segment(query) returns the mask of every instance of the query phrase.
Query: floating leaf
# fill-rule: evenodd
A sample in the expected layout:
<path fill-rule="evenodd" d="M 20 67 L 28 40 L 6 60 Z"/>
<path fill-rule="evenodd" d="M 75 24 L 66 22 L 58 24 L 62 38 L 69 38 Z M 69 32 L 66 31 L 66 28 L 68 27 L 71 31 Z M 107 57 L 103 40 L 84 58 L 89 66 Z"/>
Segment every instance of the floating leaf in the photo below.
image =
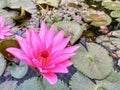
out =
<path fill-rule="evenodd" d="M 33 77 L 33 78 L 26 80 L 15 89 L 18 90 L 42 90 L 41 87 L 43 87 L 39 84 L 41 84 L 41 82 L 37 77 Z"/>
<path fill-rule="evenodd" d="M 12 18 L 10 17 L 14 17 L 18 15 L 18 12 L 14 11 L 8 11 L 1 9 L 0 10 L 0 16 L 8 17 Z"/>
<path fill-rule="evenodd" d="M 111 83 L 107 81 L 103 80 L 104 81 L 97 81 L 96 84 L 97 82 L 96 89 L 94 90 L 120 90 L 119 84 L 120 86 L 120 81 L 119 81 L 115 83 Z"/>
<path fill-rule="evenodd" d="M 112 71 L 112 73 L 104 80 L 111 82 L 112 83 L 116 83 L 114 82 L 120 81 L 120 73 L 118 72 Z"/>
<path fill-rule="evenodd" d="M 16 90 L 68 90 L 70 89 L 66 86 L 68 85 L 65 85 L 62 81 L 58 80 L 58 81 L 55 85 L 51 85 L 44 79 L 42 80 L 41 78 L 35 77 L 28 80 L 26 80 L 19 86 L 18 86 Z"/>
<path fill-rule="evenodd" d="M 3 74 L 6 67 L 6 63 L 7 63 L 2 54 L 0 54 L 0 78 L 2 74 Z"/>
<path fill-rule="evenodd" d="M 36 0 L 36 3 L 39 4 L 47 4 L 51 6 L 58 7 L 58 6 L 60 2 L 60 0 Z"/>
<path fill-rule="evenodd" d="M 120 49 L 120 38 L 116 38 L 110 37 L 110 41 L 111 41 L 113 45 Z"/>
<path fill-rule="evenodd" d="M 70 82 L 70 83 L 72 90 L 120 90 L 119 84 L 120 86 L 120 80 L 116 80 L 118 81 L 113 83 L 110 82 L 105 79 L 100 81 L 96 80 L 96 84 L 95 84 L 88 79 L 88 78 L 84 76 L 80 73 L 78 73 L 78 72 L 74 74 Z M 114 80 L 116 79 L 112 79 L 117 77 L 114 77 L 110 80 Z"/>
<path fill-rule="evenodd" d="M 97 11 L 95 13 L 91 13 L 90 11 L 90 18 L 92 19 L 92 23 L 91 24 L 95 26 L 105 26 L 110 24 L 112 20 L 111 20 L 110 16 L 109 16 L 103 12 Z"/>
<path fill-rule="evenodd" d="M 93 79 L 103 79 L 108 76 L 111 72 L 113 68 L 112 66 L 113 66 L 112 58 L 108 55 L 108 53 L 104 48 L 97 44 L 93 43 L 86 43 L 86 44 L 88 51 L 81 45 L 80 45 L 81 47 L 77 50 L 76 55 L 72 57 L 72 60 L 76 68 L 84 74 L 89 77 Z"/>
<path fill-rule="evenodd" d="M 18 1 L 14 1 L 10 2 L 9 0 L 9 5 L 7 6 L 13 9 L 19 9 L 21 7 L 25 10 L 31 14 L 35 13 L 37 10 L 35 5 L 32 0 L 16 0 Z"/>
<path fill-rule="evenodd" d="M 78 72 L 76 73 L 72 76 L 72 78 L 70 82 L 70 86 L 72 89 L 73 90 L 95 90 L 95 84 L 89 79 L 80 73 Z"/>
<path fill-rule="evenodd" d="M 18 81 L 6 81 L 1 84 L 0 85 L 0 90 L 16 90 L 17 82 Z"/>
<path fill-rule="evenodd" d="M 47 80 L 44 79 L 43 82 L 44 88 L 40 90 L 71 90 L 69 88 L 63 81 L 59 80 L 57 82 L 55 85 L 50 85 Z"/>
<path fill-rule="evenodd" d="M 0 9 L 6 7 L 7 5 L 7 0 L 0 0 Z"/>
<path fill-rule="evenodd" d="M 111 35 L 115 37 L 120 38 L 120 30 L 116 30 L 111 32 L 113 33 Z"/>
<path fill-rule="evenodd" d="M 11 47 L 15 47 L 20 48 L 18 42 L 15 40 L 10 39 L 8 40 L 4 40 L 1 42 L 0 43 L 0 51 L 4 56 L 6 58 L 11 61 L 13 61 L 13 56 L 9 54 L 6 50 L 7 48 Z"/>
<path fill-rule="evenodd" d="M 115 18 L 120 17 L 120 10 L 115 10 L 117 11 L 112 11 L 110 15 L 113 17 L 117 17 Z"/>
<path fill-rule="evenodd" d="M 24 77 L 28 70 L 28 64 L 27 66 L 24 62 L 20 62 L 19 66 L 15 64 L 14 63 L 11 67 L 10 65 L 10 74 L 15 78 L 20 78 Z"/>
<path fill-rule="evenodd" d="M 120 10 L 120 3 L 115 1 L 104 2 L 103 0 L 102 5 L 103 6 L 108 9 L 111 10 Z"/>
<path fill-rule="evenodd" d="M 71 21 L 63 21 L 55 23 L 54 24 L 56 32 L 60 31 L 58 30 L 64 30 L 65 32 L 65 37 L 69 36 L 70 35 L 72 37 L 70 41 L 71 44 L 73 44 L 79 39 L 82 34 L 82 33 L 84 30 L 83 26 L 80 26 L 77 22 Z"/>

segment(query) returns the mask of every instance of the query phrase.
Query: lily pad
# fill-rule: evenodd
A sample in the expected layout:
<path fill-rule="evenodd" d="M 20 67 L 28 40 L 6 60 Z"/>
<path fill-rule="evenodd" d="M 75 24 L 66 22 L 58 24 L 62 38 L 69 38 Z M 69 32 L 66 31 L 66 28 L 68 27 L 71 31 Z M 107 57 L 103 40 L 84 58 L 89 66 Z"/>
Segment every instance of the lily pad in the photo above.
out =
<path fill-rule="evenodd" d="M 8 7 L 14 9 L 19 9 L 21 7 L 25 10 L 31 14 L 35 13 L 37 10 L 35 5 L 32 0 L 19 0 L 16 2 L 17 1 L 11 2 L 10 1 Z"/>
<path fill-rule="evenodd" d="M 70 86 L 72 89 L 73 90 L 95 90 L 95 84 L 89 79 L 80 73 L 79 72 L 75 73 L 72 77 L 70 82 Z"/>
<path fill-rule="evenodd" d="M 112 73 L 104 80 L 111 82 L 111 83 L 115 83 L 119 81 L 120 81 L 120 73 L 118 72 L 112 71 Z"/>
<path fill-rule="evenodd" d="M 65 83 L 59 80 L 58 81 L 55 85 L 50 85 L 44 78 L 42 81 L 42 78 L 34 77 L 28 80 L 25 80 L 22 84 L 18 86 L 16 90 L 69 90 L 69 89 L 66 84 L 63 84 Z"/>
<path fill-rule="evenodd" d="M 110 41 L 111 41 L 113 45 L 120 49 L 120 38 L 116 38 L 110 37 Z"/>
<path fill-rule="evenodd" d="M 120 80 L 118 80 L 116 79 L 116 80 L 114 79 L 112 79 L 117 77 L 112 77 L 111 80 L 114 80 L 116 81 L 117 80 L 117 81 L 117 82 L 112 83 L 114 82 L 111 83 L 111 81 L 110 82 L 106 80 L 108 79 L 100 80 L 101 81 L 96 80 L 96 84 L 95 84 L 89 79 L 81 74 L 81 73 L 78 72 L 76 73 L 72 76 L 72 78 L 70 82 L 70 86 L 72 89 L 73 90 L 120 90 L 119 84 L 120 86 Z"/>
<path fill-rule="evenodd" d="M 6 66 L 7 63 L 2 54 L 0 54 L 0 78 L 3 73 L 4 73 Z"/>
<path fill-rule="evenodd" d="M 6 49 L 10 47 L 15 47 L 20 48 L 18 42 L 15 40 L 10 39 L 8 40 L 4 40 L 1 42 L 0 43 L 0 51 L 4 56 L 6 58 L 11 61 L 13 61 L 13 59 L 14 57 L 7 52 Z"/>
<path fill-rule="evenodd" d="M 16 90 L 17 82 L 18 81 L 7 81 L 9 80 L 6 81 L 1 84 L 0 85 L 0 90 Z"/>
<path fill-rule="evenodd" d="M 97 81 L 96 84 L 97 82 L 96 89 L 94 90 L 120 90 L 119 84 L 120 86 L 120 81 L 119 81 L 115 83 L 111 83 L 107 81 L 103 81 L 105 80 L 101 81 Z"/>
<path fill-rule="evenodd" d="M 117 17 L 115 18 L 120 17 L 120 10 L 115 10 L 117 11 L 112 11 L 110 15 L 113 17 Z"/>
<path fill-rule="evenodd" d="M 108 54 L 108 53 L 104 48 L 97 44 L 93 43 L 86 43 L 86 44 L 88 51 L 81 45 L 80 44 L 80 48 L 77 51 L 75 56 L 72 57 L 72 60 L 76 68 L 84 74 L 89 77 L 93 79 L 103 79 L 108 76 L 111 72 L 113 68 L 113 64 L 112 59 Z"/>
<path fill-rule="evenodd" d="M 116 31 L 112 31 L 112 36 L 119 38 L 120 38 L 120 30 L 114 30 Z"/>
<path fill-rule="evenodd" d="M 65 32 L 65 37 L 70 36 L 72 37 L 70 41 L 70 45 L 71 43 L 72 45 L 79 39 L 82 34 L 84 30 L 84 27 L 80 25 L 76 22 L 72 21 L 60 21 L 62 22 L 57 22 L 53 24 L 55 27 L 56 32 L 61 31 L 59 30 L 64 30 Z"/>
<path fill-rule="evenodd" d="M 108 9 L 111 10 L 120 10 L 120 3 L 116 1 L 113 1 L 105 2 L 103 0 L 102 5 L 103 6 Z"/>
<path fill-rule="evenodd" d="M 28 70 L 28 65 L 24 64 L 26 63 L 20 62 L 19 66 L 15 64 L 14 63 L 11 67 L 10 65 L 10 74 L 15 78 L 20 78 L 24 77 Z"/>
<path fill-rule="evenodd" d="M 0 9 L 6 7 L 7 5 L 7 0 L 0 0 Z"/>
<path fill-rule="evenodd" d="M 95 13 L 91 13 L 90 11 L 90 15 L 89 15 L 92 20 L 92 23 L 91 24 L 95 26 L 105 26 L 110 24 L 112 20 L 111 20 L 110 16 L 104 13 L 105 12 L 96 11 Z"/>

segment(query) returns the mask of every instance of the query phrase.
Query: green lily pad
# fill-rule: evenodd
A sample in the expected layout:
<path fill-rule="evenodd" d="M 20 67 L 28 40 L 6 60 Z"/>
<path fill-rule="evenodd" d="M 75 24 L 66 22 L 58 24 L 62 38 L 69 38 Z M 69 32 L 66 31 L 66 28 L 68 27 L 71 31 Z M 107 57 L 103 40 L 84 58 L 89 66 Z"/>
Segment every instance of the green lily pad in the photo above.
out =
<path fill-rule="evenodd" d="M 114 30 L 116 31 L 112 31 L 112 36 L 119 38 L 120 38 L 120 30 Z"/>
<path fill-rule="evenodd" d="M 110 24 L 112 20 L 111 20 L 110 16 L 104 13 L 105 12 L 96 11 L 95 13 L 91 13 L 90 11 L 90 18 L 92 19 L 92 23 L 91 24 L 95 26 L 105 26 Z"/>
<path fill-rule="evenodd" d="M 6 49 L 10 47 L 15 47 L 20 48 L 18 42 L 15 40 L 10 39 L 8 40 L 4 40 L 1 42 L 0 43 L 0 51 L 4 56 L 6 58 L 11 61 L 13 61 L 13 59 L 14 57 L 7 52 Z"/>
<path fill-rule="evenodd" d="M 54 85 L 50 85 L 45 79 L 41 80 L 43 79 L 36 77 L 34 77 L 28 80 L 25 80 L 23 83 L 18 86 L 16 90 L 69 90 L 69 89 L 66 84 L 65 85 L 62 81 L 58 80 L 58 82 Z"/>
<path fill-rule="evenodd" d="M 59 30 L 64 30 L 65 32 L 65 37 L 70 36 L 72 37 L 70 41 L 70 45 L 71 43 L 72 45 L 79 39 L 82 34 L 84 30 L 84 27 L 80 25 L 76 22 L 72 21 L 60 21 L 62 22 L 57 22 L 53 24 L 55 27 L 56 32 L 61 31 Z"/>
<path fill-rule="evenodd" d="M 103 6 L 108 9 L 111 10 L 120 10 L 120 2 L 113 1 L 105 2 L 103 0 L 102 5 Z"/>
<path fill-rule="evenodd" d="M 10 81 L 6 80 L 6 81 L 0 84 L 0 90 L 16 90 L 17 82 L 18 81 Z"/>
<path fill-rule="evenodd" d="M 116 38 L 110 37 L 110 41 L 111 41 L 113 45 L 120 49 L 120 38 Z"/>
<path fill-rule="evenodd" d="M 120 81 L 119 81 L 115 83 L 111 83 L 107 81 L 103 80 L 104 81 L 97 81 L 96 84 L 97 82 L 96 89 L 94 90 L 120 90 L 120 86 L 118 85 L 120 85 Z"/>
<path fill-rule="evenodd" d="M 115 10 L 117 11 L 112 11 L 110 14 L 111 16 L 116 18 L 119 17 L 120 17 L 120 10 Z"/>
<path fill-rule="evenodd" d="M 7 0 L 0 0 L 0 9 L 6 7 L 7 5 Z"/>
<path fill-rule="evenodd" d="M 19 9 L 21 7 L 25 10 L 31 14 L 35 13 L 37 10 L 35 5 L 32 0 L 19 0 L 17 1 L 9 2 L 8 7 L 14 9 Z"/>
<path fill-rule="evenodd" d="M 19 13 L 15 11 L 8 11 L 1 9 L 0 10 L 0 16 L 7 17 L 11 17 L 9 18 L 17 16 Z"/>
<path fill-rule="evenodd" d="M 54 7 L 58 7 L 58 6 L 60 2 L 60 0 L 37 0 L 36 3 L 39 4 L 47 4 Z"/>
<path fill-rule="evenodd" d="M 1 53 L 0 54 L 0 77 L 1 77 L 5 70 L 7 62 L 6 61 Z"/>
<path fill-rule="evenodd" d="M 80 73 L 79 72 L 75 73 L 72 77 L 70 82 L 70 86 L 72 89 L 73 90 L 95 90 L 95 84 L 89 79 Z"/>
<path fill-rule="evenodd" d="M 120 73 L 118 72 L 112 71 L 112 72 L 105 80 L 110 82 L 113 83 L 117 83 L 115 82 L 120 81 Z"/>
<path fill-rule="evenodd" d="M 120 79 L 117 80 L 118 77 L 114 77 L 117 76 L 118 76 L 118 72 L 117 75 L 113 72 L 111 74 L 113 75 L 110 75 L 107 79 L 101 80 L 100 81 L 96 80 L 96 84 L 95 84 L 89 79 L 80 73 L 78 72 L 76 73 L 72 76 L 70 83 L 70 86 L 72 90 L 120 90 L 120 86 L 119 88 L 120 83 Z"/>
<path fill-rule="evenodd" d="M 80 44 L 80 48 L 77 51 L 75 56 L 72 57 L 72 60 L 75 67 L 84 74 L 89 77 L 93 79 L 103 79 L 108 76 L 111 72 L 113 68 L 113 64 L 112 59 L 108 54 L 108 53 L 104 48 L 97 44 L 93 43 L 86 43 L 86 44 L 88 51 L 81 45 Z"/>
<path fill-rule="evenodd" d="M 24 64 L 26 63 L 20 62 L 19 66 L 15 64 L 14 63 L 11 67 L 10 65 L 10 74 L 15 78 L 20 78 L 24 77 L 28 70 L 28 65 Z"/>

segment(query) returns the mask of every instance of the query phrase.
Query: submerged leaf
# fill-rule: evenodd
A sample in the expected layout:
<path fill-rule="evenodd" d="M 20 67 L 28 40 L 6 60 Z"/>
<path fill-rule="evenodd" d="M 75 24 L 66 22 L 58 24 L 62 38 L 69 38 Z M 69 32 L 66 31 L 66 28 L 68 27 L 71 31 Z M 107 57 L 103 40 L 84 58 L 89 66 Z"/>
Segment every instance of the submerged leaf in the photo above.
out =
<path fill-rule="evenodd" d="M 3 73 L 4 73 L 6 66 L 7 63 L 2 54 L 0 54 L 0 78 Z"/>
<path fill-rule="evenodd" d="M 88 51 L 81 45 L 80 44 L 80 48 L 77 51 L 75 56 L 72 57 L 72 60 L 76 68 L 84 74 L 89 77 L 93 79 L 103 79 L 108 76 L 111 72 L 113 68 L 113 64 L 112 59 L 108 54 L 108 52 L 102 47 L 101 46 L 94 43 L 88 43 L 86 44 Z"/>
<path fill-rule="evenodd" d="M 15 47 L 20 48 L 18 42 L 15 40 L 10 39 L 8 40 L 4 40 L 1 42 L 0 43 L 0 51 L 4 56 L 6 58 L 11 61 L 13 61 L 13 59 L 14 57 L 7 52 L 6 49 L 9 47 Z"/>
<path fill-rule="evenodd" d="M 28 65 L 24 64 L 26 63 L 20 62 L 19 66 L 15 64 L 14 63 L 11 67 L 10 65 L 10 74 L 15 78 L 23 78 L 27 72 L 28 70 Z"/>
<path fill-rule="evenodd" d="M 70 41 L 70 45 L 71 43 L 72 45 L 79 39 L 82 34 L 82 33 L 84 30 L 83 26 L 79 25 L 77 22 L 71 21 L 60 21 L 62 22 L 58 22 L 54 23 L 55 28 L 56 32 L 61 31 L 59 30 L 64 30 L 65 32 L 65 37 L 70 36 L 72 37 Z"/>

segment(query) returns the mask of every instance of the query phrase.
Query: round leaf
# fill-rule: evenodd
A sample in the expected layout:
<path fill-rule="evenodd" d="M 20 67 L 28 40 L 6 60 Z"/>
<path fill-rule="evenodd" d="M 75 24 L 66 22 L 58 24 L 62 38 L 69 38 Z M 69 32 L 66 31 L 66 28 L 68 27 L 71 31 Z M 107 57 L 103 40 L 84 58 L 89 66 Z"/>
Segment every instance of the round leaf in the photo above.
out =
<path fill-rule="evenodd" d="M 61 31 L 59 30 L 64 30 L 65 32 L 65 38 L 67 36 L 71 36 L 72 37 L 70 41 L 71 44 L 74 44 L 80 37 L 81 36 L 84 29 L 82 25 L 81 27 L 77 22 L 71 21 L 63 21 L 55 23 L 54 24 L 56 32 Z"/>
<path fill-rule="evenodd" d="M 7 63 L 2 54 L 0 54 L 0 76 L 3 74 L 6 67 L 6 65 Z"/>
<path fill-rule="evenodd" d="M 55 85 L 51 85 L 48 83 L 49 82 L 44 79 L 36 77 L 33 78 L 29 79 L 30 80 L 26 80 L 19 86 L 18 86 L 16 90 L 69 90 L 69 89 L 65 83 L 59 80 L 58 81 Z"/>
<path fill-rule="evenodd" d="M 70 86 L 72 89 L 73 90 L 95 90 L 95 84 L 89 79 L 80 73 L 78 72 L 76 73 L 72 76 L 72 78 L 70 82 Z"/>
<path fill-rule="evenodd" d="M 108 53 L 104 48 L 97 44 L 93 43 L 86 43 L 86 44 L 88 51 L 81 45 L 80 45 L 81 47 L 77 50 L 76 55 L 72 57 L 72 60 L 76 68 L 84 74 L 93 79 L 103 79 L 108 76 L 111 72 L 113 68 L 113 64 L 112 59 L 108 54 Z"/>
<path fill-rule="evenodd" d="M 15 64 L 14 63 L 11 67 L 10 65 L 10 74 L 15 78 L 20 78 L 24 77 L 28 70 L 28 65 L 24 64 L 26 63 L 20 62 L 19 66 Z"/>

